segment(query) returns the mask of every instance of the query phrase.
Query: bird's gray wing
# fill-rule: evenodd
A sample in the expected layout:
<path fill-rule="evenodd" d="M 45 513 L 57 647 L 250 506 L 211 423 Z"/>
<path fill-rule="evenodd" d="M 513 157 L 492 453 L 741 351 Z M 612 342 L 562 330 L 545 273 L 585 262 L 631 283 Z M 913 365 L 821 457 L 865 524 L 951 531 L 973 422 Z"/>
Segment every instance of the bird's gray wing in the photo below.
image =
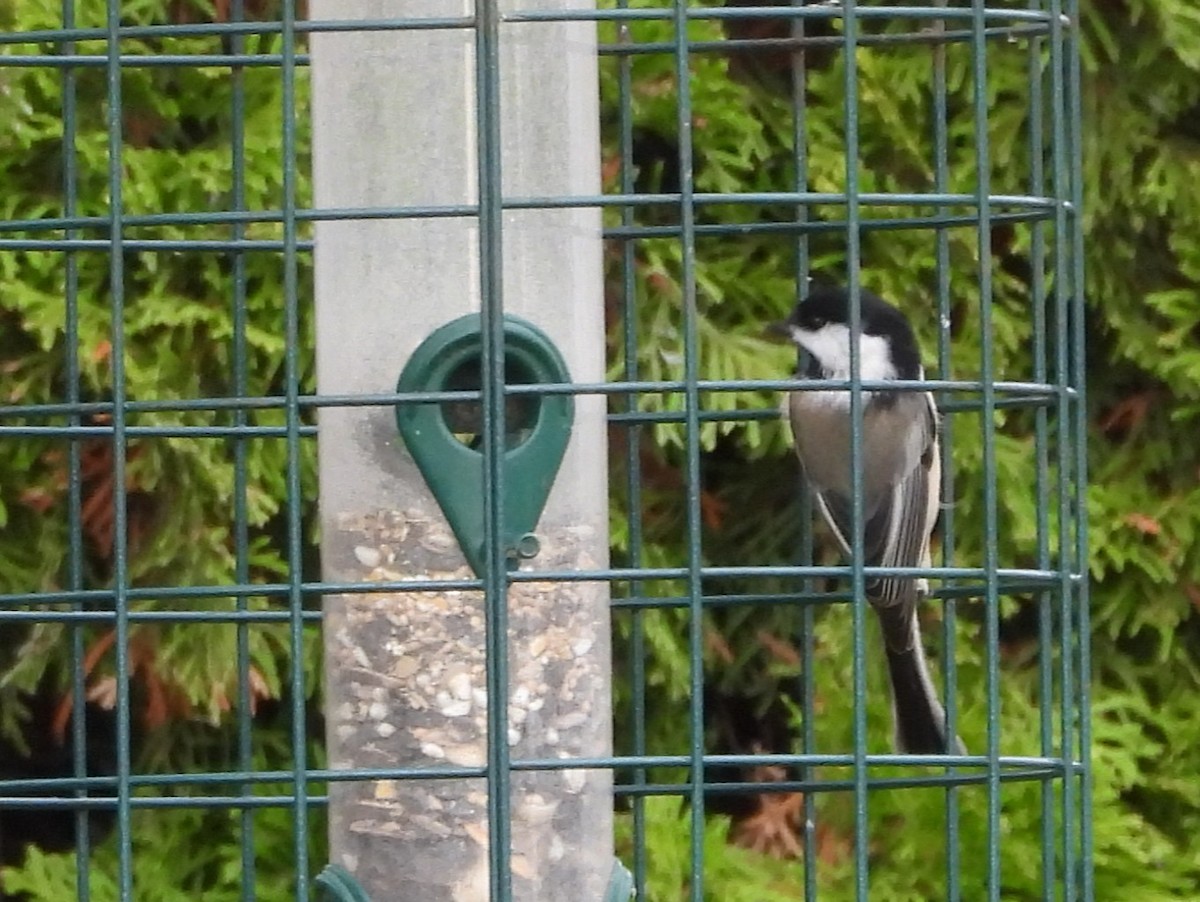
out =
<path fill-rule="evenodd" d="M 873 510 L 865 511 L 863 546 L 865 566 L 900 567 L 922 566 L 927 563 L 929 531 L 934 515 L 929 506 L 936 503 L 936 486 L 931 486 L 937 450 L 937 427 L 936 412 L 931 403 L 928 408 L 927 429 L 923 452 L 916 466 L 894 485 L 888 497 Z M 889 646 L 898 651 L 909 648 L 914 639 L 912 627 L 912 611 L 921 595 L 928 589 L 924 579 L 885 577 L 867 582 L 867 593 L 870 601 L 879 611 Z M 851 552 L 848 537 L 851 533 L 851 505 L 848 497 L 833 491 L 815 493 L 819 509 L 848 556 Z M 894 608 L 894 618 L 884 612 Z"/>
<path fill-rule="evenodd" d="M 864 566 L 880 566 L 892 527 L 895 491 L 893 497 L 876 507 L 875 511 L 865 510 L 863 546 Z M 850 498 L 834 490 L 816 491 L 814 497 L 821 514 L 848 558 L 852 555 L 852 546 L 849 537 L 852 533 L 852 510 Z"/>

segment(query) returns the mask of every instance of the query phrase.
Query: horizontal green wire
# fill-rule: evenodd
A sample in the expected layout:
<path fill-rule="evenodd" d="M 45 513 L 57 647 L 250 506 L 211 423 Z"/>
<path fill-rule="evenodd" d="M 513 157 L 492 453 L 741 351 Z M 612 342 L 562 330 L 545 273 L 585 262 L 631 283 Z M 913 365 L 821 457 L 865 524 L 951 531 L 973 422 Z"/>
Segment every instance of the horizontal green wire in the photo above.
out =
<path fill-rule="evenodd" d="M 296 219 L 303 222 L 421 218 L 467 218 L 479 215 L 477 206 L 469 204 L 353 208 L 306 208 L 297 210 Z M 680 200 L 678 193 L 652 193 L 509 197 L 502 203 L 505 210 L 575 209 L 596 207 L 677 206 Z M 277 210 L 132 214 L 122 219 L 127 229 L 185 225 L 278 224 L 283 223 L 283 214 Z M 841 206 L 848 202 L 844 192 L 789 192 L 697 193 L 694 202 L 699 206 L 797 205 L 802 204 Z M 865 206 L 940 207 L 978 208 L 978 196 L 958 193 L 873 192 L 861 195 L 860 204 Z M 106 233 L 110 226 L 105 218 L 94 216 L 76 216 L 0 221 L 0 231 L 53 231 L 69 229 L 93 229 Z M 1043 195 L 998 194 L 986 196 L 986 202 L 995 206 L 1039 210 L 1053 216 L 1059 208 L 1069 212 L 1074 208 L 1071 203 Z M 906 225 L 914 219 L 875 220 Z M 795 227 L 807 224 L 789 221 L 777 223 Z M 268 242 L 246 239 L 244 244 L 257 245 Z"/>
<path fill-rule="evenodd" d="M 205 53 L 149 54 L 121 54 L 120 63 L 123 69 L 152 68 L 275 68 L 282 64 L 282 55 L 271 53 Z M 813 36 L 804 38 L 754 38 L 695 41 L 688 46 L 691 53 L 748 53 L 821 47 L 840 47 L 844 42 L 840 36 Z M 973 36 L 969 30 L 959 30 L 935 32 L 923 30 L 909 33 L 892 33 L 862 36 L 857 43 L 864 46 L 931 45 L 969 42 Z M 634 42 L 597 45 L 599 56 L 635 56 L 665 54 L 673 50 L 673 43 L 665 41 Z M 0 54 L 0 68 L 61 68 L 67 66 L 60 54 Z M 989 27 L 983 31 L 988 39 L 1021 40 L 1046 36 L 1051 29 L 1048 23 Z M 79 55 L 70 58 L 69 68 L 97 68 L 105 65 L 105 57 L 98 55 Z M 310 66 L 310 60 L 305 53 L 295 56 L 296 67 Z"/>
<path fill-rule="evenodd" d="M 736 223 L 695 224 L 694 229 L 697 236 L 726 236 L 775 235 L 804 236 L 846 231 L 847 223 L 844 219 L 830 219 L 799 221 L 795 220 Z M 859 218 L 860 231 L 922 231 L 961 228 L 975 225 L 975 217 L 963 215 L 939 214 L 940 215 L 887 218 L 877 217 Z M 603 230 L 603 237 L 612 240 L 625 240 L 651 238 L 674 238 L 680 236 L 680 227 L 673 225 L 649 226 L 612 226 Z M 1000 213 L 993 217 L 994 221 L 1008 224 L 1046 222 L 1053 220 L 1053 213 L 1048 210 L 1035 209 L 1029 212 Z"/>
<path fill-rule="evenodd" d="M 111 603 L 114 595 L 109 589 L 63 589 L 33 593 L 0 594 L 0 622 L 19 620 L 74 621 L 81 620 L 103 622 L 113 618 L 112 611 L 51 611 L 45 606 L 81 602 Z M 303 595 L 345 594 L 350 595 L 376 595 L 388 593 L 443 593 L 447 591 L 478 591 L 482 585 L 478 579 L 445 579 L 441 581 L 387 581 L 356 583 L 303 583 L 300 589 Z M 175 599 L 224 600 L 233 595 L 248 595 L 268 600 L 288 594 L 284 584 L 232 583 L 208 587 L 132 588 L 125 593 L 131 601 L 169 601 Z M 511 582 L 625 582 L 674 581 L 683 577 L 678 570 L 658 570 L 641 567 L 637 569 L 557 572 L 533 570 L 510 573 Z M 701 576 L 708 578 L 832 578 L 846 576 L 851 567 L 780 566 L 764 567 L 702 567 Z M 285 612 L 254 611 L 130 611 L 131 620 L 194 620 L 206 623 L 235 623 L 242 620 L 268 623 L 284 617 Z M 1057 571 L 1001 570 L 1000 591 L 1005 595 L 1056 590 L 1062 578 Z M 983 579 L 983 570 L 964 567 L 868 567 L 868 575 L 913 575 L 949 579 Z M 614 608 L 669 608 L 687 605 L 688 601 L 664 596 L 631 597 L 611 601 Z M 778 602 L 811 603 L 815 605 L 851 601 L 846 593 L 796 593 L 778 597 Z M 717 607 L 775 601 L 775 596 L 748 595 L 704 596 L 703 606 Z M 979 586 L 966 583 L 938 589 L 930 595 L 936 599 L 967 599 L 978 595 Z M 320 611 L 306 612 L 306 619 L 320 620 Z M 1080 584 L 1083 576 L 1073 572 L 1069 583 Z M 16 606 L 38 606 L 30 611 L 17 611 Z"/>
<path fill-rule="evenodd" d="M 842 5 L 822 5 L 804 6 L 696 7 L 686 10 L 685 15 L 691 20 L 782 19 L 843 20 L 846 16 Z M 593 9 L 513 11 L 504 17 L 506 22 L 598 21 L 619 21 L 640 20 L 647 21 L 670 20 L 676 15 L 671 8 Z M 974 9 L 930 6 L 888 6 L 855 7 L 852 15 L 855 20 L 873 19 L 890 20 L 901 19 L 916 19 L 972 21 L 977 13 Z M 1020 22 L 1051 22 L 1053 17 L 1050 13 L 1037 10 L 991 7 L 981 10 L 985 19 Z"/>
<path fill-rule="evenodd" d="M 298 20 L 291 31 L 299 33 L 469 29 L 475 24 L 472 16 L 450 17 L 332 20 Z M 161 39 L 210 36 L 215 37 L 261 35 L 281 35 L 284 29 L 281 22 L 197 23 L 161 25 L 131 25 L 122 27 L 117 31 L 121 39 Z M 108 29 L 92 28 L 65 28 L 0 33 L 0 46 L 33 43 L 107 41 Z"/>
<path fill-rule="evenodd" d="M 279 68 L 284 60 L 281 54 L 245 54 L 241 55 L 214 53 L 210 54 L 119 54 L 120 69 L 195 67 L 193 68 Z M 62 56 L 57 54 L 28 54 L 16 55 L 0 55 L 0 69 L 10 68 L 69 69 L 104 68 L 109 58 L 99 55 Z M 308 65 L 308 57 L 300 57 L 297 61 L 298 65 Z"/>
<path fill-rule="evenodd" d="M 314 769 L 304 771 L 305 782 L 322 783 L 388 779 L 405 780 L 472 779 L 482 777 L 486 772 L 484 767 L 430 765 L 425 767 Z M 638 768 L 686 768 L 693 760 L 690 755 L 619 755 L 604 757 L 512 759 L 511 769 L 527 772 Z M 292 770 L 264 770 L 130 775 L 130 787 L 137 789 L 175 787 L 201 787 L 250 782 L 264 787 L 292 782 Z M 846 768 L 854 767 L 853 754 L 796 754 L 705 754 L 702 761 L 707 768 L 735 768 L 759 766 Z M 1052 757 L 1022 756 L 1001 756 L 1002 778 L 1012 781 L 1034 780 L 1080 772 L 1085 764 Z M 988 767 L 987 755 L 917 755 L 867 754 L 864 759 L 869 766 L 911 769 L 926 767 Z M 91 776 L 79 778 L 46 778 L 5 781 L 2 786 L 11 792 L 38 793 L 57 790 L 110 789 L 117 783 L 114 776 Z M 821 788 L 849 788 L 841 779 L 816 779 L 803 781 L 753 782 L 705 782 L 706 788 L 715 791 L 742 791 L 743 787 L 765 792 L 795 791 L 796 787 Z M 0 805 L 32 808 L 51 801 L 58 807 L 74 807 L 80 800 L 75 797 L 0 796 Z M 927 785 L 961 785 L 959 779 L 980 783 L 987 775 L 968 772 L 964 774 L 929 774 L 918 778 Z M 869 777 L 870 785 L 894 785 L 894 777 Z M 683 792 L 691 783 L 659 784 Z M 112 800 L 94 797 L 88 801 L 112 804 Z"/>
<path fill-rule="evenodd" d="M 130 239 L 122 240 L 122 246 L 129 251 L 199 251 L 207 252 L 253 251 L 281 253 L 285 245 L 281 240 L 236 239 L 216 240 L 150 239 Z M 104 251 L 112 245 L 110 239 L 46 239 L 38 240 L 3 238 L 0 242 L 0 251 L 50 252 L 59 250 L 82 251 Z M 310 252 L 315 245 L 310 241 L 298 241 L 297 246 L 300 251 Z"/>
<path fill-rule="evenodd" d="M 217 426 L 198 425 L 194 426 L 128 426 L 125 434 L 137 437 L 168 438 L 182 437 L 201 438 L 280 438 L 286 433 L 284 427 L 255 426 Z M 90 438 L 111 436 L 112 426 L 46 426 L 22 425 L 18 426 L 0 426 L 0 436 L 21 436 L 51 438 Z M 700 410 L 697 415 L 702 422 L 725 423 L 773 421 L 779 419 L 779 411 L 773 407 L 731 410 Z M 681 422 L 682 413 L 670 411 L 627 413 L 619 412 L 608 414 L 607 421 L 614 424 L 665 424 Z M 1011 399 L 992 405 L 997 409 L 1038 409 L 1050 406 L 1050 400 L 1032 397 Z M 980 409 L 979 402 L 948 402 L 939 408 L 943 413 L 976 411 Z M 300 426 L 299 434 L 304 437 L 316 437 L 316 426 Z"/>
<path fill-rule="evenodd" d="M 130 808 L 166 810 L 177 809 L 229 809 L 290 807 L 296 801 L 293 794 L 275 794 L 267 796 L 134 796 L 130 801 Z M 392 779 L 405 781 L 479 779 L 485 774 L 482 768 L 444 768 L 424 770 L 400 769 L 376 769 L 306 772 L 307 779 L 320 783 Z M 831 780 L 701 783 L 706 794 L 752 794 L 844 792 L 853 788 L 853 780 Z M 574 769 L 610 769 L 614 767 L 687 766 L 682 760 L 645 756 L 597 759 L 552 759 L 534 762 L 514 761 L 510 768 L 515 771 L 560 771 Z M 987 775 L 960 772 L 912 777 L 867 777 L 869 790 L 980 785 L 987 781 Z M 110 810 L 116 807 L 116 799 L 90 798 L 0 796 L 0 804 L 7 808 L 93 809 Z M 1032 782 L 1082 773 L 1085 765 L 1051 760 L 1043 766 L 1017 766 L 1000 774 L 1001 783 Z M 613 786 L 614 797 L 665 796 L 684 796 L 692 792 L 692 784 L 667 783 L 632 785 L 618 783 Z M 265 782 L 276 784 L 291 781 L 292 771 L 217 774 L 221 782 Z M 55 781 L 54 788 L 108 787 L 116 781 L 110 777 Z M 864 759 L 868 766 L 923 766 L 914 755 L 904 763 L 896 757 L 867 755 Z M 983 761 L 976 762 L 954 756 L 938 756 L 938 766 L 984 765 Z M 165 785 L 157 776 L 133 776 L 130 783 L 158 789 Z M 713 761 L 706 756 L 706 765 L 747 767 L 756 764 L 754 756 L 742 756 L 747 760 L 735 762 Z M 310 806 L 328 805 L 328 796 L 306 793 L 304 798 Z M 821 766 L 852 767 L 850 759 Z"/>
<path fill-rule="evenodd" d="M 647 381 L 592 383 L 526 383 L 505 385 L 505 392 L 510 395 L 618 395 L 644 393 L 658 394 L 683 391 L 684 383 L 678 380 Z M 480 400 L 480 391 L 433 391 L 345 395 L 301 395 L 297 402 L 302 408 L 388 406 L 405 403 L 434 403 Z M 282 409 L 287 400 L 279 396 L 226 397 L 220 398 L 127 401 L 123 408 L 128 414 L 253 409 Z M 698 380 L 699 390 L 712 392 L 759 391 L 805 392 L 849 389 L 846 380 L 818 379 L 800 380 L 768 380 Z M 112 402 L 96 402 L 0 405 L 0 419 L 37 416 L 104 415 L 113 413 Z M 981 392 L 984 383 L 968 380 L 930 380 L 862 381 L 863 391 L 916 392 Z M 1049 401 L 1076 397 L 1077 389 L 1048 383 L 1024 382 L 996 382 L 993 386 L 998 395 Z M 104 430 L 106 426 L 85 426 L 81 430 Z"/>
<path fill-rule="evenodd" d="M 846 222 L 835 218 L 800 222 L 793 220 L 698 224 L 694 228 L 698 236 L 719 236 L 782 235 L 800 236 L 845 230 Z M 963 228 L 973 224 L 976 219 L 967 215 L 940 214 L 935 216 L 861 218 L 860 227 L 865 231 L 895 231 Z M 151 238 L 129 238 L 144 250 L 213 250 L 214 243 L 231 245 L 230 249 L 241 251 L 272 251 L 278 242 L 268 239 L 191 239 Z M 96 239 L 74 238 L 2 238 L 0 248 L 46 252 L 73 250 L 100 250 Z M 602 237 L 608 240 L 632 241 L 636 239 L 678 237 L 681 229 L 676 225 L 614 226 L 604 229 Z M 420 210 L 411 207 L 402 214 L 384 210 L 344 211 L 322 211 L 319 218 L 333 220 L 342 212 L 349 218 L 389 220 L 440 217 L 446 210 Z M 61 221 L 40 219 L 10 221 L 0 225 L 1 231 L 36 233 L 74 229 Z M 1052 210 L 1039 208 L 1028 211 L 996 214 L 994 221 L 1011 224 L 1051 222 L 1055 216 Z M 219 217 L 202 214 L 171 214 L 181 219 L 175 226 L 194 225 L 212 226 L 218 224 Z M 313 250 L 312 242 L 300 242 L 299 250 Z M 453 216 L 470 215 L 455 209 Z M 257 214 L 245 214 L 250 218 L 261 217 Z"/>
<path fill-rule="evenodd" d="M 144 795 L 132 797 L 129 807 L 156 810 L 285 807 L 294 803 L 292 793 L 252 796 L 152 796 Z M 317 783 L 389 780 L 413 781 L 478 779 L 483 776 L 482 769 L 447 768 L 423 770 L 349 770 L 323 773 L 307 772 L 307 779 Z M 699 784 L 706 795 L 846 792 L 854 787 L 851 779 L 821 779 L 769 782 L 723 782 Z M 7 809 L 115 810 L 116 799 L 93 795 L 86 798 L 38 795 L 32 796 L 0 796 L 0 804 Z M 986 775 L 964 771 L 956 773 L 867 778 L 868 790 L 980 785 L 987 780 Z M 1045 766 L 1022 766 L 1000 773 L 1000 783 L 1024 783 L 1079 775 L 1084 765 L 1053 762 Z M 663 783 L 634 785 L 618 783 L 612 787 L 614 797 L 684 796 L 692 792 L 692 784 Z M 574 769 L 611 769 L 614 759 L 572 761 L 558 758 L 529 767 L 530 762 L 513 762 L 512 771 L 564 771 Z M 109 788 L 115 780 L 102 778 L 54 782 L 54 789 L 75 788 L 74 783 L 85 783 L 90 790 Z M 284 779 L 258 780 L 263 772 L 220 774 L 222 783 L 240 782 L 283 783 Z M 150 789 L 174 786 L 152 776 L 134 777 L 129 781 L 136 787 L 139 783 Z M 867 766 L 924 766 L 918 762 L 885 761 L 879 756 L 866 756 Z M 305 800 L 312 805 L 327 805 L 327 796 L 305 792 Z M 641 759 L 620 759 L 623 767 L 644 766 Z M 739 763 L 740 768 L 755 766 L 754 760 Z M 949 756 L 944 756 L 938 765 L 948 765 Z M 672 761 L 661 766 L 684 767 Z M 825 766 L 852 766 L 848 762 Z M 960 759 L 954 758 L 954 765 L 962 767 Z"/>
<path fill-rule="evenodd" d="M 294 33 L 395 31 L 473 29 L 476 23 L 473 16 L 413 17 L 352 20 L 326 20 L 296 21 Z M 120 39 L 159 39 L 232 35 L 280 35 L 284 31 L 280 22 L 245 22 L 123 26 L 116 31 Z M 501 17 L 504 22 L 619 21 L 658 21 L 670 19 L 675 13 L 665 9 L 533 10 L 509 13 Z M 845 14 L 840 7 L 820 6 L 765 6 L 753 8 L 695 8 L 685 11 L 690 20 L 762 19 L 841 19 Z M 110 33 L 105 28 L 66 28 L 0 33 L 0 46 L 39 43 L 106 41 Z M 929 6 L 896 7 L 856 8 L 854 14 L 857 19 L 896 19 L 971 20 L 972 10 Z M 1036 10 L 1019 10 L 996 7 L 984 10 L 985 19 L 1015 22 L 1050 23 L 1052 14 Z M 929 35 L 915 34 L 912 39 L 924 41 Z M 307 57 L 298 53 L 295 58 L 298 63 Z"/>
<path fill-rule="evenodd" d="M 722 39 L 690 42 L 689 51 L 705 53 L 762 52 L 769 50 L 796 50 L 820 47 L 843 47 L 845 42 L 840 35 L 823 36 L 766 38 Z M 923 30 L 915 32 L 861 35 L 855 43 L 860 46 L 937 45 L 968 42 L 973 34 L 968 29 L 936 32 Z M 654 54 L 669 52 L 675 45 L 666 41 L 646 41 L 621 44 L 600 44 L 597 50 L 601 56 L 624 56 Z M 987 37 L 1015 40 L 1044 36 L 1050 32 L 1050 23 L 993 26 L 984 30 Z"/>

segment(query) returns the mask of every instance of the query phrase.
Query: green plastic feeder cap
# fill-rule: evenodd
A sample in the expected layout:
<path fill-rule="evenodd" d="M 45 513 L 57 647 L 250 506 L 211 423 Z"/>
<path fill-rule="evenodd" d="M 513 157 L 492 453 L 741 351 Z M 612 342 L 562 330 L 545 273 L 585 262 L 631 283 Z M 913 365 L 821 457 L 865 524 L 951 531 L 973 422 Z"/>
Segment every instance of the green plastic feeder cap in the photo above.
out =
<path fill-rule="evenodd" d="M 404 403 L 395 406 L 398 430 L 458 540 L 465 557 L 478 576 L 484 572 L 487 542 L 484 526 L 484 460 L 482 450 L 484 423 L 482 400 Z M 540 545 L 534 533 L 570 439 L 574 409 L 573 398 L 567 394 L 506 396 L 504 414 L 505 436 L 503 459 L 503 545 L 510 570 L 521 560 L 537 555 Z M 482 319 L 474 312 L 441 326 L 416 348 L 403 370 L 396 389 L 403 393 L 478 391 L 482 388 Z M 544 333 L 524 320 L 508 315 L 504 317 L 505 385 L 570 383 L 570 377 L 560 352 Z"/>

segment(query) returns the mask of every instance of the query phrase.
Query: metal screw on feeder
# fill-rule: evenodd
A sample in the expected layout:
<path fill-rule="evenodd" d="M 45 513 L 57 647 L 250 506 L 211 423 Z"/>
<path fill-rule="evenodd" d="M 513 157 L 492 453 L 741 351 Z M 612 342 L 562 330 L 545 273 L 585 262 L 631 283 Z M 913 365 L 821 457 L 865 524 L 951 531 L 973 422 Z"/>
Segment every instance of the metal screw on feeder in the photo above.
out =
<path fill-rule="evenodd" d="M 530 533 L 521 537 L 518 541 L 514 549 L 516 557 L 520 559 L 531 559 L 537 556 L 540 550 L 540 543 L 535 535 Z"/>

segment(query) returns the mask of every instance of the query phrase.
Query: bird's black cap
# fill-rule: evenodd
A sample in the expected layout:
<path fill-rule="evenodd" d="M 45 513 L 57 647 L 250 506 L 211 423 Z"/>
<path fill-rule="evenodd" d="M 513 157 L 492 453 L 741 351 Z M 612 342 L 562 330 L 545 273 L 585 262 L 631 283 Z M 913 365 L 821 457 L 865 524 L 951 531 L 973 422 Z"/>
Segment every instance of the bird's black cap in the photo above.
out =
<path fill-rule="evenodd" d="M 910 323 L 901 311 L 871 291 L 860 288 L 860 326 L 863 334 L 888 338 L 893 362 L 901 379 L 917 379 L 920 372 L 920 352 Z M 823 284 L 813 284 L 808 294 L 794 309 L 781 328 L 797 327 L 814 332 L 829 323 L 849 325 L 851 296 L 845 289 L 839 286 Z"/>

